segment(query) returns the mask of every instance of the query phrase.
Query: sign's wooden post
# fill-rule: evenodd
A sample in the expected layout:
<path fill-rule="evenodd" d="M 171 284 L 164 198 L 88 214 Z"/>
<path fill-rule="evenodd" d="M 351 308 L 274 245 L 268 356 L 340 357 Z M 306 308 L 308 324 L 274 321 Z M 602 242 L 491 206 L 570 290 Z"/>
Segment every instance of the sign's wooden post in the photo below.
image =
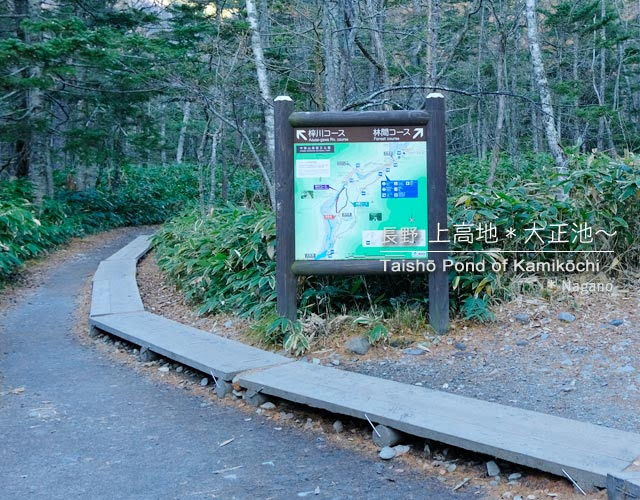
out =
<path fill-rule="evenodd" d="M 441 334 L 446 333 L 449 327 L 449 289 L 447 272 L 443 270 L 443 261 L 447 258 L 448 243 L 439 241 L 448 240 L 447 221 L 446 153 L 445 108 L 443 94 L 433 93 L 427 96 L 427 110 L 429 117 L 427 128 L 427 142 L 429 170 L 430 174 L 428 178 L 428 206 L 429 258 L 436 263 L 436 270 L 430 273 L 428 281 L 429 289 L 429 310 L 430 324 L 436 332 Z"/>
<path fill-rule="evenodd" d="M 289 122 L 289 117 L 293 111 L 293 100 L 287 96 L 278 96 L 274 101 L 275 141 L 275 167 L 276 215 L 276 278 L 277 312 L 280 316 L 295 320 L 297 315 L 297 279 L 292 271 L 295 249 L 294 231 L 295 225 L 292 219 L 294 215 L 293 152 L 293 129 Z"/>

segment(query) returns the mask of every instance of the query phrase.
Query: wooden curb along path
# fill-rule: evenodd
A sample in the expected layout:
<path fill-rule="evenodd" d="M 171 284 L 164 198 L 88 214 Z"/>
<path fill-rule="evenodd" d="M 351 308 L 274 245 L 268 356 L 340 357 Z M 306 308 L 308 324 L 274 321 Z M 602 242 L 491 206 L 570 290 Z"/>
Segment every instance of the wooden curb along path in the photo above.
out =
<path fill-rule="evenodd" d="M 144 310 L 136 282 L 136 263 L 150 249 L 150 236 L 140 236 L 100 264 L 94 277 L 90 321 L 92 335 L 101 330 L 140 346 L 142 355 L 158 354 L 213 376 L 220 398 L 232 391 L 232 381 L 246 390 L 244 398 L 253 404 L 263 401 L 267 395 L 357 418 L 370 420 L 406 433 L 491 456 L 572 479 L 583 489 L 608 486 L 609 498 L 617 500 L 640 499 L 640 435 L 587 423 L 488 402 L 314 364 L 294 360 L 176 322 Z"/>

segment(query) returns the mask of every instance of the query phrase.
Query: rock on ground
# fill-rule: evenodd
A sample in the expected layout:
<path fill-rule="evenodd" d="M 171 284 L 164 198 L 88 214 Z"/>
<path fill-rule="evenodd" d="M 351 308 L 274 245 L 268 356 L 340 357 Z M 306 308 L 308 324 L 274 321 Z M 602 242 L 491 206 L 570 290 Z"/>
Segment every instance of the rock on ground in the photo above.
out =
<path fill-rule="evenodd" d="M 406 445 L 398 445 L 393 447 L 393 448 L 395 452 L 395 456 L 400 456 L 405 454 L 409 452 L 410 450 L 410 446 Z"/>
<path fill-rule="evenodd" d="M 379 457 L 384 460 L 389 460 L 395 457 L 396 453 L 395 449 L 387 446 L 387 447 L 382 448 L 379 453 Z"/>
<path fill-rule="evenodd" d="M 345 344 L 345 349 L 350 352 L 356 354 L 363 355 L 367 353 L 370 348 L 370 344 L 367 338 L 360 336 L 349 338 Z"/>
<path fill-rule="evenodd" d="M 568 312 L 562 312 L 558 314 L 557 318 L 562 321 L 571 323 L 571 322 L 575 321 L 576 317 L 572 314 Z"/>
<path fill-rule="evenodd" d="M 398 431 L 381 424 L 376 426 L 372 432 L 372 438 L 375 444 L 381 448 L 390 446 L 394 446 L 400 442 L 402 438 L 402 434 Z"/>
<path fill-rule="evenodd" d="M 494 477 L 499 475 L 500 473 L 500 469 L 495 461 L 490 461 L 486 463 L 487 475 L 491 477 Z"/>

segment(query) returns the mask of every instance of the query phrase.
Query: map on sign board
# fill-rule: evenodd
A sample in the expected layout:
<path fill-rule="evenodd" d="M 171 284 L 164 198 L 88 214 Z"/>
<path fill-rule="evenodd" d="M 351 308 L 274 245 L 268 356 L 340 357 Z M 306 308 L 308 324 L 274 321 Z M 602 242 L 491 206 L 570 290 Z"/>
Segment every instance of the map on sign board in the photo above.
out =
<path fill-rule="evenodd" d="M 427 258 L 427 152 L 424 126 L 377 126 L 373 127 L 319 127 L 294 129 L 295 260 L 396 259 Z"/>

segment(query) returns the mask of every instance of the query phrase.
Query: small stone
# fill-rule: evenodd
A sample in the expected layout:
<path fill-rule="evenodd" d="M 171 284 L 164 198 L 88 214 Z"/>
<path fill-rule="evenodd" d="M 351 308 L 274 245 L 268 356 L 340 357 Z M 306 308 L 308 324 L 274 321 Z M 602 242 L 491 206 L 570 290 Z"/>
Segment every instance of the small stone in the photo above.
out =
<path fill-rule="evenodd" d="M 200 386 L 207 386 L 209 384 L 209 380 L 207 377 L 203 377 L 200 382 Z"/>
<path fill-rule="evenodd" d="M 215 390 L 216 394 L 219 398 L 223 398 L 227 395 L 231 393 L 233 389 L 232 383 L 219 379 L 215 383 Z"/>
<path fill-rule="evenodd" d="M 158 371 L 165 373 L 169 372 L 170 370 L 170 369 L 167 365 L 160 367 L 159 366 Z"/>
<path fill-rule="evenodd" d="M 177 373 L 182 373 L 184 369 L 185 368 L 181 365 L 177 367 L 176 370 Z"/>
<path fill-rule="evenodd" d="M 319 358 L 312 358 L 312 364 L 316 365 L 320 365 L 321 362 Z"/>
<path fill-rule="evenodd" d="M 500 469 L 496 463 L 495 461 L 490 461 L 486 463 L 486 465 L 487 475 L 491 477 L 498 476 L 500 473 Z"/>
<path fill-rule="evenodd" d="M 395 457 L 396 453 L 395 449 L 387 446 L 387 447 L 382 448 L 379 453 L 379 457 L 384 460 L 389 460 Z"/>
<path fill-rule="evenodd" d="M 522 340 L 516 340 L 516 345 L 522 347 L 527 346 L 528 344 L 527 340 L 520 339 Z"/>
<path fill-rule="evenodd" d="M 372 434 L 372 439 L 377 446 L 381 448 L 393 446 L 401 442 L 402 438 L 402 434 L 396 430 L 381 424 L 374 427 Z"/>
<path fill-rule="evenodd" d="M 524 325 L 530 322 L 530 318 L 529 314 L 523 313 L 519 313 L 514 316 L 514 319 L 518 322 Z"/>
<path fill-rule="evenodd" d="M 537 496 L 532 494 L 527 496 L 527 500 L 536 500 Z"/>
<path fill-rule="evenodd" d="M 282 420 L 289 420 L 293 419 L 294 415 L 295 414 L 291 413 L 281 412 L 280 415 Z"/>
<path fill-rule="evenodd" d="M 516 495 L 514 498 L 514 500 L 523 500 L 523 497 L 520 495 Z"/>
<path fill-rule="evenodd" d="M 258 407 L 263 403 L 267 402 L 267 396 L 259 392 L 259 390 L 248 390 L 243 393 L 243 399 L 250 405 L 254 407 Z"/>
<path fill-rule="evenodd" d="M 513 473 L 508 476 L 508 480 L 510 481 L 514 481 L 519 479 L 523 476 L 522 475 L 521 473 Z"/>
<path fill-rule="evenodd" d="M 403 354 L 407 355 L 411 355 L 416 356 L 423 355 L 427 352 L 424 349 L 414 348 L 403 349 Z"/>
<path fill-rule="evenodd" d="M 547 333 L 543 333 L 540 335 L 540 339 L 543 340 L 545 340 L 549 338 L 549 334 Z"/>
<path fill-rule="evenodd" d="M 609 321 L 609 324 L 616 327 L 621 325 L 623 324 L 623 320 L 618 319 L 614 319 Z"/>
<path fill-rule="evenodd" d="M 276 406 L 274 403 L 270 402 L 266 402 L 262 404 L 261 403 L 260 408 L 267 410 L 272 410 L 276 408 Z"/>
<path fill-rule="evenodd" d="M 358 337 L 353 337 L 347 340 L 345 344 L 345 349 L 350 352 L 356 354 L 363 355 L 367 353 L 370 347 L 368 339 L 362 336 L 356 336 Z"/>
<path fill-rule="evenodd" d="M 228 320 L 224 322 L 224 327 L 226 328 L 230 328 L 232 325 L 232 321 L 230 320 Z"/>
<path fill-rule="evenodd" d="M 344 428 L 344 427 L 343 423 L 339 420 L 338 420 L 334 422 L 333 427 L 333 428 L 336 433 L 340 433 L 343 432 Z"/>
<path fill-rule="evenodd" d="M 462 342 L 456 342 L 454 346 L 456 349 L 461 350 L 466 350 L 466 344 L 465 344 Z"/>
<path fill-rule="evenodd" d="M 410 446 L 406 445 L 397 445 L 392 448 L 395 452 L 395 456 L 400 456 L 405 454 L 409 452 L 410 450 Z"/>
<path fill-rule="evenodd" d="M 340 365 L 340 361 L 337 359 L 333 359 L 332 358 L 331 363 L 334 366 L 338 366 Z"/>
<path fill-rule="evenodd" d="M 139 357 L 142 362 L 150 362 L 156 360 L 158 356 L 154 352 L 150 351 L 147 347 L 141 347 L 139 353 Z"/>
<path fill-rule="evenodd" d="M 432 452 L 428 443 L 425 443 L 424 448 L 424 453 L 426 457 L 426 458 L 430 458 L 432 454 Z"/>
<path fill-rule="evenodd" d="M 576 317 L 572 314 L 568 312 L 562 312 L 558 314 L 557 319 L 565 322 L 569 322 L 570 323 L 575 321 Z"/>
<path fill-rule="evenodd" d="M 505 498 L 511 498 L 512 494 L 510 491 L 506 491 L 508 492 L 503 493 L 502 497 Z"/>
<path fill-rule="evenodd" d="M 306 423 L 305 421 L 304 428 L 305 430 L 312 429 L 314 425 L 314 423 L 312 419 L 311 418 L 307 418 Z"/>
<path fill-rule="evenodd" d="M 447 471 L 450 473 L 453 473 L 456 469 L 457 468 L 456 464 L 451 464 L 447 467 Z"/>
<path fill-rule="evenodd" d="M 495 479 L 493 481 L 492 479 L 489 483 L 490 486 L 495 486 L 499 485 L 499 481 Z"/>

